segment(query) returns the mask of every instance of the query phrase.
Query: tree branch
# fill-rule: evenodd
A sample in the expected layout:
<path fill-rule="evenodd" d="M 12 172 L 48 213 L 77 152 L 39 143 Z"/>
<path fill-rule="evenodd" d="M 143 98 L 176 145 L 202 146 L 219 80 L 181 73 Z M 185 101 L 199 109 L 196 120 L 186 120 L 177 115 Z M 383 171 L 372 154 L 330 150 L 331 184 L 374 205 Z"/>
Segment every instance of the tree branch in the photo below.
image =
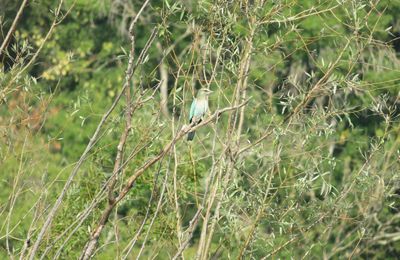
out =
<path fill-rule="evenodd" d="M 169 143 L 161 150 L 157 156 L 149 160 L 132 174 L 132 175 L 127 181 L 125 185 L 119 195 L 111 202 L 103 212 L 98 222 L 97 226 L 92 233 L 91 238 L 87 243 L 84 249 L 80 258 L 84 260 L 89 259 L 92 255 L 97 245 L 100 236 L 108 220 L 111 213 L 115 207 L 128 193 L 131 189 L 138 178 L 149 168 L 164 157 L 172 148 L 178 140 L 182 139 L 188 132 L 193 131 L 209 123 L 218 117 L 224 112 L 237 109 L 247 104 L 248 100 L 245 101 L 237 106 L 229 107 L 216 111 L 213 115 L 199 124 L 194 127 L 194 121 L 190 126 L 184 125 L 181 129 Z"/>

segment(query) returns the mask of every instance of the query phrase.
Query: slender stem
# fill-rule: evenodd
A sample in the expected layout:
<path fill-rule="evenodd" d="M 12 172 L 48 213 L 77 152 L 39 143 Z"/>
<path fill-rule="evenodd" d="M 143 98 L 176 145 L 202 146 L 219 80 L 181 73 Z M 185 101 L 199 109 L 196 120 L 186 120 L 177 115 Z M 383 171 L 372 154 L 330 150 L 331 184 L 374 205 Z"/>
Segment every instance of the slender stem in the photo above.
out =
<path fill-rule="evenodd" d="M 24 0 L 21 4 L 21 5 L 16 15 L 10 28 L 9 29 L 7 34 L 5 38 L 0 47 L 0 59 L 3 52 L 7 47 L 9 42 L 10 42 L 12 35 L 16 29 L 17 24 L 19 20 L 22 15 L 24 9 L 28 1 L 29 0 Z"/>

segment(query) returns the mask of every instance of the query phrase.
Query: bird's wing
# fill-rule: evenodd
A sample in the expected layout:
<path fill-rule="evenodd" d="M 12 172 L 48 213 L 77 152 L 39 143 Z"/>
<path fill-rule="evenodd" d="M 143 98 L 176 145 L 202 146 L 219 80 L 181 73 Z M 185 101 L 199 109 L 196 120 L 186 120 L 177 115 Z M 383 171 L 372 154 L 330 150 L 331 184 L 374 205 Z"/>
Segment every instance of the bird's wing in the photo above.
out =
<path fill-rule="evenodd" d="M 192 119 L 195 113 L 196 105 L 196 99 L 194 99 L 191 105 L 189 117 L 190 123 L 192 122 Z"/>

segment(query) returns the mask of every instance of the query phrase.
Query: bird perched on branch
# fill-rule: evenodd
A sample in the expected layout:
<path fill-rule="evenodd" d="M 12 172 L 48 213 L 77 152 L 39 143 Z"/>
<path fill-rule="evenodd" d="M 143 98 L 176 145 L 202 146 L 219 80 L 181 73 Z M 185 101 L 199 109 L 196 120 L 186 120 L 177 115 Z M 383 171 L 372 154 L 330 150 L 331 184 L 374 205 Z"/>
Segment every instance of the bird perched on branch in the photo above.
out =
<path fill-rule="evenodd" d="M 212 94 L 212 91 L 208 89 L 204 88 L 201 88 L 198 92 L 196 97 L 193 101 L 191 105 L 190 113 L 189 118 L 190 123 L 194 122 L 194 126 L 200 123 L 203 117 L 206 113 L 208 110 L 208 97 L 211 92 Z M 189 141 L 193 140 L 195 135 L 195 131 L 193 131 L 188 133 L 187 141 L 188 140 Z"/>

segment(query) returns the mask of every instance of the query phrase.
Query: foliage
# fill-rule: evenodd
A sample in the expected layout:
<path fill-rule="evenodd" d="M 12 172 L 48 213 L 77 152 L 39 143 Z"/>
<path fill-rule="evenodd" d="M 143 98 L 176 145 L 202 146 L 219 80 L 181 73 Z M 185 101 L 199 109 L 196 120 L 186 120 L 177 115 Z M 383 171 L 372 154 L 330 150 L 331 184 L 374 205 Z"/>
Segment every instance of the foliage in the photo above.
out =
<path fill-rule="evenodd" d="M 134 62 L 138 61 L 154 28 L 158 33 L 135 70 L 115 108 L 102 126 L 96 139 L 93 135 L 106 112 L 122 91 L 129 69 L 131 42 L 129 26 L 143 4 L 136 1 L 45 0 L 32 2 L 25 7 L 12 38 L 0 56 L 0 202 L 0 258 L 12 257 L 79 258 L 91 239 L 96 240 L 95 257 L 101 259 L 136 257 L 170 259 L 182 248 L 184 258 L 249 258 L 376 258 L 395 259 L 400 253 L 399 225 L 400 67 L 400 1 L 371 1 L 349 0 L 327 1 L 293 0 L 271 1 L 175 1 L 163 0 L 149 1 L 134 28 Z M 198 129 L 193 143 L 178 134 L 188 126 L 187 118 L 191 100 L 201 86 L 214 91 L 210 98 L 210 114 L 227 107 L 232 108 Z M 2 43 L 20 6 L 15 1 L 6 1 L 0 10 Z M 63 189 L 66 193 L 43 239 L 39 235 Z M 131 127 L 121 148 L 128 109 L 132 109 Z M 85 159 L 69 187 L 64 186 L 80 158 Z M 167 82 L 167 111 L 163 111 L 162 82 Z M 125 187 L 129 187 L 127 194 L 113 206 L 111 198 L 123 194 Z M 95 141 L 86 158 L 81 156 L 91 141 Z M 101 225 L 101 219 L 112 206 L 105 225 Z M 101 230 L 98 240 L 93 233 L 99 226 Z M 131 187 L 127 183 L 139 172 Z M 116 167 L 121 152 L 121 167 Z M 37 252 L 33 244 L 40 240 Z"/>

